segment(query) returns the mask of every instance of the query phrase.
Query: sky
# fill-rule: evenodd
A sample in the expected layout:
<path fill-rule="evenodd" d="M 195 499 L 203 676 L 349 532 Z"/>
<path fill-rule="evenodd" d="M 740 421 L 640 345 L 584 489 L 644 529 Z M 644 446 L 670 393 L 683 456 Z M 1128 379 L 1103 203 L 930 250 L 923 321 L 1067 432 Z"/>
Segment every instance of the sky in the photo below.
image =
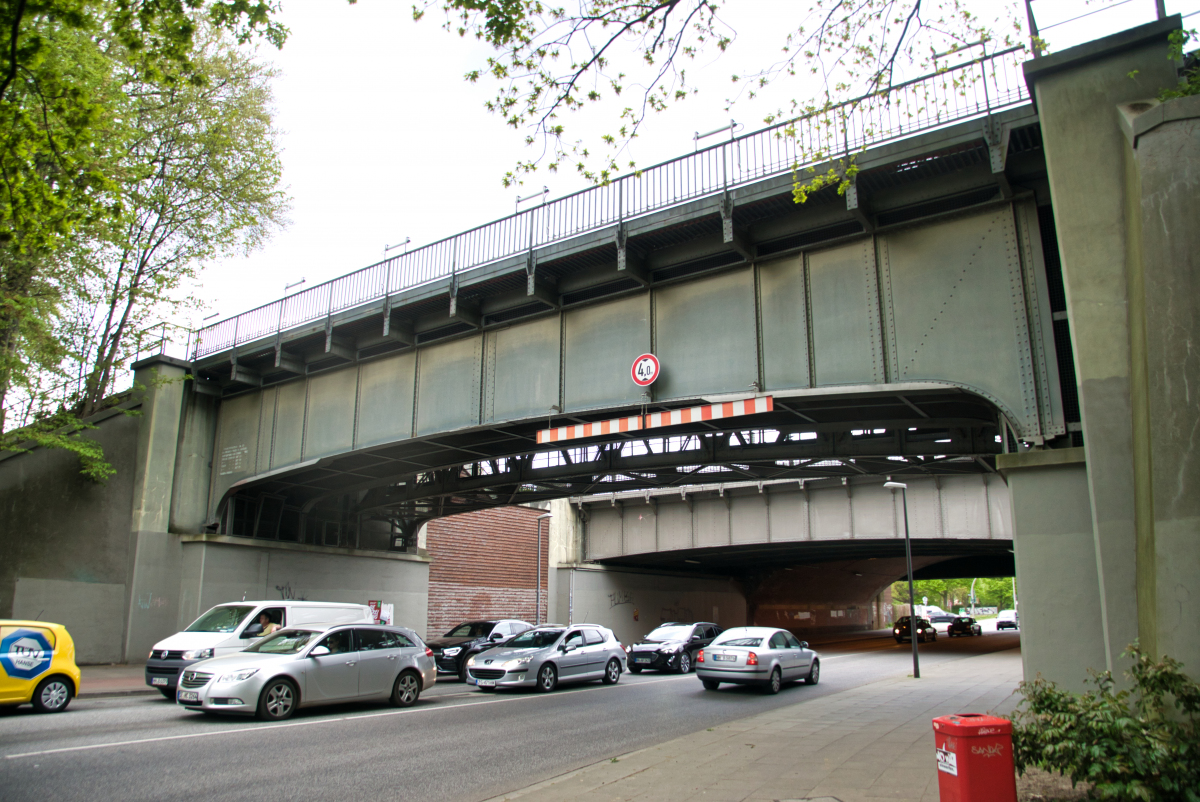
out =
<path fill-rule="evenodd" d="M 386 246 L 411 238 L 413 248 L 513 213 L 515 197 L 549 188 L 551 199 L 586 187 L 583 179 L 567 172 L 535 174 L 522 188 L 503 188 L 501 179 L 517 160 L 531 157 L 522 135 L 482 108 L 493 86 L 466 84 L 462 74 L 480 65 L 491 51 L 481 43 L 443 31 L 441 13 L 433 11 L 420 23 L 412 21 L 411 0 L 284 0 L 280 20 L 292 30 L 282 51 L 262 47 L 260 56 L 276 65 L 275 106 L 287 190 L 292 198 L 291 223 L 253 254 L 222 259 L 206 266 L 198 292 L 207 305 L 186 324 L 212 323 L 282 297 L 285 285 L 305 279 L 305 288 L 381 260 Z M 693 150 L 692 134 L 726 126 L 732 116 L 749 131 L 762 127 L 762 118 L 790 96 L 811 96 L 814 86 L 787 82 L 755 103 L 742 102 L 725 111 L 732 73 L 744 74 L 781 48 L 784 27 L 763 22 L 795 17 L 796 0 L 733 0 L 724 15 L 738 36 L 725 56 L 700 61 L 689 68 L 689 80 L 701 89 L 699 95 L 652 119 L 627 156 L 645 167 Z M 1154 0 L 1037 0 L 1033 5 L 1044 37 L 1055 51 L 1155 19 Z M 597 112 L 575 123 L 582 134 L 602 132 L 605 117 Z M 1200 0 L 1167 0 L 1168 13 L 1189 14 L 1200 9 Z M 1184 21 L 1200 28 L 1200 15 Z"/>

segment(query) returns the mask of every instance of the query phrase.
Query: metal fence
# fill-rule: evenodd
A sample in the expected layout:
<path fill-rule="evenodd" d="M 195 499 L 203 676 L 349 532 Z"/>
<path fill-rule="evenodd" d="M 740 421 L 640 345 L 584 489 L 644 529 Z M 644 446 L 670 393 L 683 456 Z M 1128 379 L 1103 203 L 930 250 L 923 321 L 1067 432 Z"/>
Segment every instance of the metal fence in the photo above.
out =
<path fill-rule="evenodd" d="M 318 321 L 334 313 L 470 269 L 524 253 L 536 248 L 788 171 L 803 168 L 923 131 L 987 114 L 1028 100 L 1022 72 L 1023 48 L 1018 46 L 868 95 L 810 112 L 790 121 L 762 129 L 515 214 L 394 257 L 199 330 L 193 358 L 216 353 L 298 325 Z"/>

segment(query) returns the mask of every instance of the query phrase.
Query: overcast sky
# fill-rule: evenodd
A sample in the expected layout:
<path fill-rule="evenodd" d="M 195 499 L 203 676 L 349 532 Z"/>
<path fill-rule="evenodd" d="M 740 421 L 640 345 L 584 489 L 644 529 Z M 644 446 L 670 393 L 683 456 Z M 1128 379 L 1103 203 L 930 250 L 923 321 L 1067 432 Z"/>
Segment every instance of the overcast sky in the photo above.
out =
<path fill-rule="evenodd" d="M 276 116 L 283 150 L 284 180 L 293 199 L 292 223 L 254 254 L 212 264 L 204 271 L 200 293 L 209 305 L 197 318 L 215 312 L 221 319 L 281 297 L 285 284 L 305 278 L 309 286 L 381 260 L 384 247 L 410 237 L 415 247 L 512 213 L 517 190 L 502 188 L 501 177 L 519 159 L 530 158 L 520 135 L 481 108 L 493 86 L 466 84 L 462 74 L 480 65 L 490 51 L 480 44 L 442 31 L 438 13 L 414 24 L 410 0 L 283 0 L 282 21 L 292 30 L 283 51 L 261 51 L 281 72 L 275 83 Z M 723 109 L 731 90 L 730 75 L 762 64 L 763 54 L 779 53 L 785 28 L 768 21 L 793 18 L 798 1 L 744 0 L 731 3 L 725 17 L 738 32 L 734 48 L 720 59 L 694 65 L 688 76 L 702 91 L 666 114 L 656 116 L 629 154 L 643 167 L 691 151 L 693 132 L 715 129 L 734 117 L 750 131 L 762 126 L 762 117 L 786 97 L 812 95 L 803 85 L 787 84 L 757 104 L 739 103 L 731 114 Z M 1154 19 L 1154 0 L 1099 3 L 1082 0 L 1040 0 L 1034 4 L 1045 37 L 1056 50 Z M 583 180 L 565 172 L 532 176 L 520 195 L 549 186 L 552 198 L 583 188 Z M 1200 0 L 1167 0 L 1168 12 L 1187 14 L 1200 8 Z M 1112 7 L 1079 21 L 1048 27 L 1104 6 Z M 599 120 L 581 121 L 584 131 L 599 131 Z"/>

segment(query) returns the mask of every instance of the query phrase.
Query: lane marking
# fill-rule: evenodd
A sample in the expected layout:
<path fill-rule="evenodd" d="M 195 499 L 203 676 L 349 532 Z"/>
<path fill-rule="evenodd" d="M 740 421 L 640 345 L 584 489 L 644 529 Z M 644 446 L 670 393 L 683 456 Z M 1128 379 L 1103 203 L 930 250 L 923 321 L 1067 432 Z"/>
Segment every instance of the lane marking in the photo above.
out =
<path fill-rule="evenodd" d="M 50 749 L 4 755 L 6 759 L 14 759 L 108 748 L 225 735 L 235 735 L 260 732 L 270 730 L 325 724 L 363 719 L 421 713 L 450 711 L 468 707 L 531 700 L 551 700 L 590 692 L 641 687 L 662 682 L 677 681 L 687 679 L 687 674 L 659 679 L 613 685 L 579 689 L 566 694 L 552 695 L 533 694 L 490 699 L 444 706 L 433 706 L 336 717 L 307 721 L 260 725 L 234 729 L 227 729 L 167 736 Z"/>

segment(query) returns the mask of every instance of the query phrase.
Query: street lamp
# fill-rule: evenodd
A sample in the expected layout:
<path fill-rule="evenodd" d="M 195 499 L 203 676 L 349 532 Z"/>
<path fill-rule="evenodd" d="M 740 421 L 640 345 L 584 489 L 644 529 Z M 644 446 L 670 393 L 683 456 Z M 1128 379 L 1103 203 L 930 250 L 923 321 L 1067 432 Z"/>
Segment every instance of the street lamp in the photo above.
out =
<path fill-rule="evenodd" d="M 910 638 L 912 645 L 914 678 L 920 678 L 917 638 L 917 617 L 915 613 L 915 592 L 913 582 L 913 574 L 906 494 L 907 484 L 887 480 L 883 485 L 892 491 L 894 497 L 896 490 L 901 490 L 905 531 L 905 547 L 910 603 Z"/>
<path fill-rule="evenodd" d="M 541 515 L 537 516 L 537 579 L 535 601 L 535 624 L 541 625 L 541 591 L 542 543 L 542 520 L 553 517 L 552 513 L 547 512 Z"/>

